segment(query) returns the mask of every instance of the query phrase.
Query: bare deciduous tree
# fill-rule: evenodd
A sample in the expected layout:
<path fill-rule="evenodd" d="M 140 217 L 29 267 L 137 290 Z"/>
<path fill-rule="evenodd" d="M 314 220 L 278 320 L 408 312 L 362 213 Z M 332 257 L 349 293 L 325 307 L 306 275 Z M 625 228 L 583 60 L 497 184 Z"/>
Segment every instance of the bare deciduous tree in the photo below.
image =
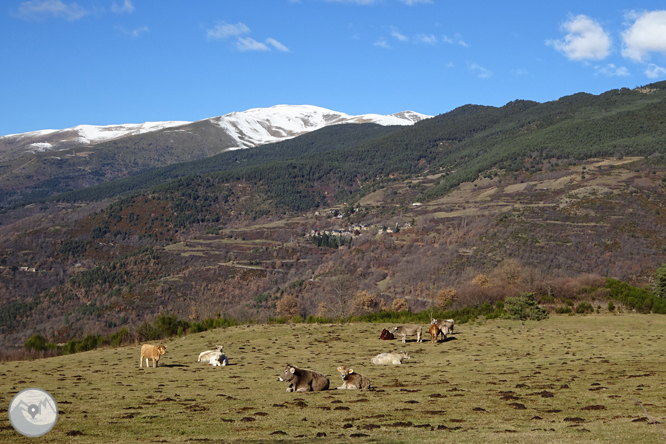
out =
<path fill-rule="evenodd" d="M 278 315 L 283 315 L 290 318 L 297 316 L 299 313 L 299 305 L 294 295 L 288 294 L 281 298 L 277 303 L 276 307 Z"/>
<path fill-rule="evenodd" d="M 395 298 L 392 304 L 392 311 L 409 311 L 410 308 L 408 302 L 403 298 Z"/>

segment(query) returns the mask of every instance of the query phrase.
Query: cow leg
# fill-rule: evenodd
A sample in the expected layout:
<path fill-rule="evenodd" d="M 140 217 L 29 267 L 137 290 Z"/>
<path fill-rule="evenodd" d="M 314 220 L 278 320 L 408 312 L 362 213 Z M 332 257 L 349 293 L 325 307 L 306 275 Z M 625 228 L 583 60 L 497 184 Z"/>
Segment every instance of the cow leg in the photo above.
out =
<path fill-rule="evenodd" d="M 143 356 L 141 356 L 140 359 L 140 368 L 142 368 Z"/>
<path fill-rule="evenodd" d="M 402 336 L 402 342 L 403 344 L 406 343 L 406 337 L 404 336 Z"/>

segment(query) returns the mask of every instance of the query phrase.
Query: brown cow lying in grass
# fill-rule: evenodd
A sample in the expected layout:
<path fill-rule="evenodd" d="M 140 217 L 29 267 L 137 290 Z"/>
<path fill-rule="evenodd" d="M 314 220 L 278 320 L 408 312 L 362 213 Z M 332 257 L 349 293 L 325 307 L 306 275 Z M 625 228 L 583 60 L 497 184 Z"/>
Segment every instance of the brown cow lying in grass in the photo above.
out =
<path fill-rule="evenodd" d="M 346 366 L 342 366 L 337 368 L 344 382 L 342 386 L 336 388 L 339 389 L 371 389 L 370 381 L 367 377 L 356 373 L 354 373 L 353 369 Z"/>
<path fill-rule="evenodd" d="M 281 381 L 291 382 L 286 391 L 289 392 L 294 392 L 315 391 L 328 390 L 330 382 L 327 377 L 323 374 L 312 370 L 300 369 L 294 366 L 288 364 L 279 379 Z"/>
<path fill-rule="evenodd" d="M 153 359 L 153 368 L 157 367 L 160 358 L 166 351 L 166 346 L 162 345 L 158 346 L 148 344 L 144 344 L 141 349 L 140 367 L 142 367 L 143 360 L 145 356 L 147 368 L 149 365 L 149 359 Z"/>

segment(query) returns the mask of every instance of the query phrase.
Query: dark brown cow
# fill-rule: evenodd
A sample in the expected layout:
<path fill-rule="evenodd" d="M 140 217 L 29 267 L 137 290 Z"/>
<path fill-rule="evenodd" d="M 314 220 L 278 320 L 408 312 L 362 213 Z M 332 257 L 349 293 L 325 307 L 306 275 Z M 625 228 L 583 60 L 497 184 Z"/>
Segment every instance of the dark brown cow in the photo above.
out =
<path fill-rule="evenodd" d="M 394 339 L 394 335 L 386 329 L 383 329 L 380 335 L 379 339 L 386 340 L 390 340 Z"/>

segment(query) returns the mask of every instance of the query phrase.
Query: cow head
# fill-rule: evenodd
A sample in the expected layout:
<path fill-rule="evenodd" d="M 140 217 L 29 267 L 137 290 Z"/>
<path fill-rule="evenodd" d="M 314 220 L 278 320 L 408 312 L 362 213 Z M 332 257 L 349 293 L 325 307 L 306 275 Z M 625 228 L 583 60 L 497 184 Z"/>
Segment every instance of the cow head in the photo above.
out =
<path fill-rule="evenodd" d="M 393 333 L 392 334 L 396 332 L 398 328 L 397 325 L 396 327 L 392 327 L 389 329 L 389 333 Z"/>
<path fill-rule="evenodd" d="M 279 378 L 279 381 L 291 381 L 294 377 L 296 371 L 296 367 L 292 366 L 288 363 L 285 369 Z"/>
<path fill-rule="evenodd" d="M 354 373 L 353 369 L 346 366 L 340 366 L 342 367 L 338 367 L 338 371 L 341 373 L 341 377 L 343 380 L 347 380 L 348 379 L 350 375 Z"/>
<path fill-rule="evenodd" d="M 431 325 L 439 323 L 438 322 L 438 320 L 434 318 L 431 320 Z"/>
<path fill-rule="evenodd" d="M 162 345 L 161 345 L 159 346 L 158 347 L 158 352 L 160 356 L 166 353 L 166 346 Z"/>
<path fill-rule="evenodd" d="M 402 356 L 403 359 L 410 359 L 410 356 L 408 352 L 407 351 L 403 351 L 398 353 Z"/>

